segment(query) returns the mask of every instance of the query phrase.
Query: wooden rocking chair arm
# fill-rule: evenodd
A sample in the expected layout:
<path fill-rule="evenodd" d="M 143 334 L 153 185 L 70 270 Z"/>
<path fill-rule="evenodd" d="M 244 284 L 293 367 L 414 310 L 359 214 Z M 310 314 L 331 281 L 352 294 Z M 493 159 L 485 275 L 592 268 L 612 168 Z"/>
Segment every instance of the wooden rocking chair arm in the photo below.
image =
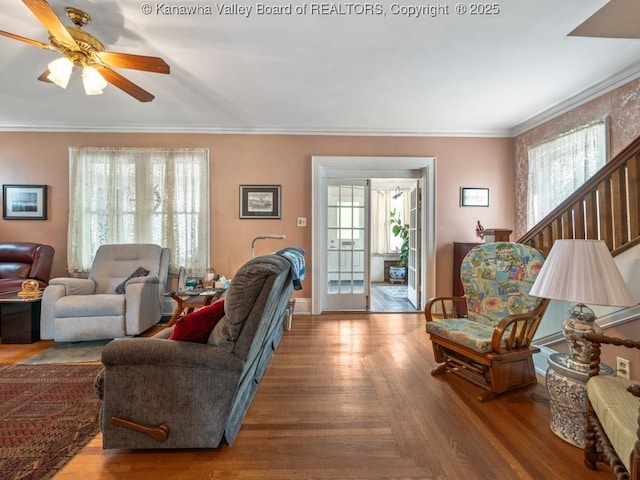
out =
<path fill-rule="evenodd" d="M 451 302 L 453 306 L 454 304 L 462 302 L 466 304 L 466 296 L 441 296 L 439 297 L 435 297 L 428 300 L 425 306 L 425 317 L 427 322 L 442 319 L 451 318 L 448 312 L 445 307 L 445 302 Z M 440 304 L 441 308 L 441 312 L 436 314 L 432 311 L 435 304 Z M 452 312 L 455 316 L 455 307 Z M 434 318 L 434 315 L 437 315 L 437 318 Z"/>
<path fill-rule="evenodd" d="M 495 352 L 502 353 L 514 349 L 528 347 L 533 339 L 549 301 L 548 299 L 544 299 L 535 310 L 529 313 L 508 315 L 502 318 L 494 330 L 492 337 L 492 348 Z M 503 339 L 507 334 L 506 347 L 504 345 Z M 508 328 L 513 325 L 511 329 Z"/>

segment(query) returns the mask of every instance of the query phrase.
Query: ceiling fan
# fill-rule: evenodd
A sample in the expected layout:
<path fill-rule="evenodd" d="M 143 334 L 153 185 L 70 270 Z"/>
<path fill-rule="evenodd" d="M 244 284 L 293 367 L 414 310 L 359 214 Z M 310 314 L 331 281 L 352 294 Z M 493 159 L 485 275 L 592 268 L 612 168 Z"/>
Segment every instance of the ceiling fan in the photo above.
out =
<path fill-rule="evenodd" d="M 150 102 L 154 96 L 115 71 L 111 67 L 129 69 L 168 74 L 171 69 L 162 58 L 105 51 L 104 46 L 98 39 L 81 28 L 91 22 L 91 17 L 81 10 L 71 7 L 66 8 L 66 14 L 75 26 L 65 26 L 57 16 L 46 0 L 21 0 L 46 28 L 49 34 L 49 44 L 0 30 L 0 35 L 45 49 L 59 52 L 64 56 L 49 63 L 48 69 L 39 76 L 38 80 L 55 83 L 65 89 L 75 65 L 83 69 L 83 84 L 88 95 L 101 94 L 108 82 L 142 102 Z"/>
<path fill-rule="evenodd" d="M 640 3 L 636 0 L 611 0 L 569 34 L 571 36 L 604 37 L 615 38 L 640 39 Z"/>

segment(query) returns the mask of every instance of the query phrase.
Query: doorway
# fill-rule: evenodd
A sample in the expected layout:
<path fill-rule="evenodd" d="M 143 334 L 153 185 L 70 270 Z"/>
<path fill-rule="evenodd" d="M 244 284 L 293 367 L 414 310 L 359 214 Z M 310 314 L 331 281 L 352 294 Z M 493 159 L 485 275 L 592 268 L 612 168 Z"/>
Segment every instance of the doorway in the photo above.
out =
<path fill-rule="evenodd" d="M 347 197 L 356 185 L 364 185 L 369 188 L 369 179 L 406 179 L 416 187 L 408 189 L 407 197 L 411 222 L 407 270 L 406 274 L 407 296 L 413 295 L 418 309 L 422 309 L 426 298 L 433 296 L 435 289 L 435 264 L 434 260 L 435 228 L 435 157 L 312 157 L 312 268 L 315 273 L 312 291 L 312 313 L 343 310 L 364 311 L 371 308 L 371 299 L 370 232 L 368 209 L 364 202 L 369 200 L 368 194 L 360 204 Z M 352 263 L 363 256 L 367 259 L 363 265 Z M 366 212 L 356 225 L 356 213 Z M 338 204 L 334 196 L 344 187 L 345 197 L 338 193 Z M 331 295 L 342 295 L 338 299 Z"/>
<path fill-rule="evenodd" d="M 413 178 L 372 178 L 370 182 L 370 226 L 370 293 L 369 312 L 414 312 L 421 307 L 421 283 L 420 206 L 421 179 Z"/>

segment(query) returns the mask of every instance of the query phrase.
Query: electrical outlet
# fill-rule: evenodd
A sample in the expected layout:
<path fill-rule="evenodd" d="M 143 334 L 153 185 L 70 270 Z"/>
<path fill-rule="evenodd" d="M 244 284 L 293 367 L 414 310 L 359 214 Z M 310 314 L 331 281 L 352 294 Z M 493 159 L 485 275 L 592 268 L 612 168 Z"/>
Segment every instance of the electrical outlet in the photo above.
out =
<path fill-rule="evenodd" d="M 623 378 L 630 379 L 630 362 L 626 359 L 617 356 L 616 371 L 618 376 Z"/>

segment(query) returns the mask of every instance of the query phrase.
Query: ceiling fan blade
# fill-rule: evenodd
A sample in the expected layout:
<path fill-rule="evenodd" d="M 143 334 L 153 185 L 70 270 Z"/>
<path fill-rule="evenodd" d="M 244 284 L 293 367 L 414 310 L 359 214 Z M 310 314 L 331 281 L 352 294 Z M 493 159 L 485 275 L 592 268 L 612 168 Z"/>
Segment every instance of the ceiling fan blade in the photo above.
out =
<path fill-rule="evenodd" d="M 10 38 L 32 45 L 45 49 L 53 49 L 50 45 L 39 41 L 24 37 L 4 31 L 0 30 L 0 35 Z"/>
<path fill-rule="evenodd" d="M 637 24 L 640 19 L 640 2 L 625 0 L 612 0 L 568 34 L 571 36 L 602 37 L 613 38 L 621 38 L 636 39 L 640 38 L 640 29 Z"/>
<path fill-rule="evenodd" d="M 98 58 L 105 64 L 111 67 L 132 69 L 158 73 L 162 73 L 166 74 L 170 73 L 170 67 L 162 58 L 156 57 L 102 51 L 97 54 Z"/>
<path fill-rule="evenodd" d="M 57 16 L 49 4 L 44 0 L 23 0 L 23 2 L 45 27 L 52 36 L 61 44 L 68 48 L 75 50 L 79 49 L 79 47 L 64 25 Z"/>
<path fill-rule="evenodd" d="M 40 81 L 49 83 L 53 83 L 50 79 L 49 81 L 48 75 L 50 74 L 50 70 L 48 69 L 46 69 L 37 79 Z"/>
<path fill-rule="evenodd" d="M 155 97 L 150 93 L 135 84 L 116 72 L 106 67 L 97 67 L 100 74 L 110 83 L 141 102 L 151 102 Z"/>

